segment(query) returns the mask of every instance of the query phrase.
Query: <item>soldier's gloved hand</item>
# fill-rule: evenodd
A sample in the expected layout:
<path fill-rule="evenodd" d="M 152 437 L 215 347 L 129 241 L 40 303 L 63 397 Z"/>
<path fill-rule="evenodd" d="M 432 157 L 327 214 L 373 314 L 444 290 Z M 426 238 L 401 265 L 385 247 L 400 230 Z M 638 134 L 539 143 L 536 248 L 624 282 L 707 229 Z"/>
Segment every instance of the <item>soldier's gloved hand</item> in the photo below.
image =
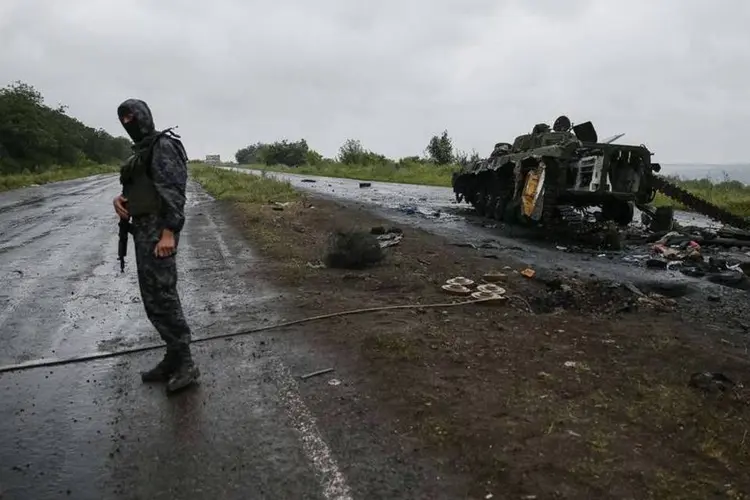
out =
<path fill-rule="evenodd" d="M 154 254 L 158 257 L 164 258 L 170 256 L 174 253 L 175 249 L 175 242 L 173 232 L 165 228 L 162 233 L 161 237 L 154 250 Z"/>
<path fill-rule="evenodd" d="M 127 202 L 126 198 L 120 194 L 114 198 L 113 203 L 115 211 L 121 219 L 128 219 L 129 215 L 128 211 L 125 205 Z"/>

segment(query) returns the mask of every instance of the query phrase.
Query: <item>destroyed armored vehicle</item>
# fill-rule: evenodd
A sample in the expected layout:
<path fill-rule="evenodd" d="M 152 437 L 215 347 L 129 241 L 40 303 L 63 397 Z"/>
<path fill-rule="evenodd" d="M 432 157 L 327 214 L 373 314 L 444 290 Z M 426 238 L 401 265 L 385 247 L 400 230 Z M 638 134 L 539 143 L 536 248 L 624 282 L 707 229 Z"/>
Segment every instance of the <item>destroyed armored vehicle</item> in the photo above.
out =
<path fill-rule="evenodd" d="M 466 166 L 452 175 L 452 186 L 458 202 L 467 201 L 482 216 L 512 224 L 550 225 L 564 220 L 566 215 L 577 209 L 600 207 L 599 219 L 626 226 L 633 220 L 634 206 L 656 217 L 667 216 L 671 224 L 671 209 L 661 213 L 649 206 L 658 191 L 708 216 L 743 229 L 749 225 L 747 221 L 692 195 L 658 175 L 660 165 L 651 161 L 653 153 L 643 145 L 623 145 L 614 143 L 623 133 L 600 142 L 595 128 L 589 121 L 573 126 L 567 116 L 559 116 L 551 129 L 547 124 L 536 124 L 531 133 L 518 136 L 513 143 L 497 143 L 489 157 Z"/>

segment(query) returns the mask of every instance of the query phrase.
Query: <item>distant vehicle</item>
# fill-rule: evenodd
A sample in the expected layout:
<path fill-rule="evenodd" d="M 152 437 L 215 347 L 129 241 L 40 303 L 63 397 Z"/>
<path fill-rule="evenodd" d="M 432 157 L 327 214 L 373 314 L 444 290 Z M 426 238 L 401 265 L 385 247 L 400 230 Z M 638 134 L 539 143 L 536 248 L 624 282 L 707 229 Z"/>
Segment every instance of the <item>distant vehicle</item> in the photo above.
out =
<path fill-rule="evenodd" d="M 221 162 L 220 155 L 216 154 L 218 155 L 206 155 L 205 160 L 206 163 L 211 164 L 220 164 Z"/>

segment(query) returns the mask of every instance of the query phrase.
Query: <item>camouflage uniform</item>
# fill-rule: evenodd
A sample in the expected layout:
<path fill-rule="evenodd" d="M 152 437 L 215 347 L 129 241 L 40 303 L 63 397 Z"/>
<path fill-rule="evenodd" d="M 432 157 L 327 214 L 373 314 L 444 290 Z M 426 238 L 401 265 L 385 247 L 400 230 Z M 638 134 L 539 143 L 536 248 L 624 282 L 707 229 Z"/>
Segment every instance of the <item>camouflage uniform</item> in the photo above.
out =
<path fill-rule="evenodd" d="M 181 143 L 171 131 L 156 132 L 150 110 L 145 102 L 129 98 L 118 107 L 118 115 L 121 119 L 128 112 L 133 113 L 133 121 L 122 124 L 134 142 L 133 154 L 121 169 L 121 181 L 129 212 L 132 217 L 132 227 L 140 292 L 147 316 L 166 344 L 166 353 L 163 360 L 155 367 L 141 374 L 143 382 L 168 381 L 167 390 L 177 390 L 195 381 L 200 376 L 190 353 L 191 330 L 185 319 L 177 289 L 176 251 L 185 219 L 184 211 L 187 174 L 185 151 Z M 165 228 L 174 232 L 175 254 L 163 258 L 155 254 L 155 248 Z"/>

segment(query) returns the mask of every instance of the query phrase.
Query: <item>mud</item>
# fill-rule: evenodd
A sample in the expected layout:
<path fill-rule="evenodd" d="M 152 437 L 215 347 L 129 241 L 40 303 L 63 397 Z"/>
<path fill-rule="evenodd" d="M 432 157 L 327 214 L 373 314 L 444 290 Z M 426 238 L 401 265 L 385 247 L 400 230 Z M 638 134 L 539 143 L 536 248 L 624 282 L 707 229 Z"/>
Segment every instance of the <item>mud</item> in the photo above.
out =
<path fill-rule="evenodd" d="M 387 427 L 366 416 L 337 428 L 322 428 L 306 400 L 333 422 L 341 406 L 352 407 L 351 388 L 328 386 L 328 376 L 298 384 L 294 376 L 331 365 L 333 361 L 295 330 L 195 345 L 195 357 L 202 371 L 201 385 L 169 399 L 161 386 L 142 385 L 137 372 L 158 361 L 159 351 L 102 361 L 0 374 L 0 495 L 3 500 L 65 498 L 284 498 L 315 499 L 452 497 L 448 488 L 442 490 L 430 465 L 405 456 L 389 439 Z M 145 318 L 138 292 L 131 240 L 123 275 L 117 261 L 117 224 L 110 200 L 119 191 L 115 176 L 103 176 L 19 190 L 0 195 L 0 276 L 5 284 L 0 292 L 0 364 L 5 365 L 36 359 L 69 357 L 158 342 L 158 336 Z M 180 286 L 186 313 L 196 338 L 265 325 L 280 320 L 289 306 L 275 289 L 254 276 L 262 263 L 229 226 L 214 201 L 191 182 L 189 192 L 188 220 L 179 249 Z"/>

